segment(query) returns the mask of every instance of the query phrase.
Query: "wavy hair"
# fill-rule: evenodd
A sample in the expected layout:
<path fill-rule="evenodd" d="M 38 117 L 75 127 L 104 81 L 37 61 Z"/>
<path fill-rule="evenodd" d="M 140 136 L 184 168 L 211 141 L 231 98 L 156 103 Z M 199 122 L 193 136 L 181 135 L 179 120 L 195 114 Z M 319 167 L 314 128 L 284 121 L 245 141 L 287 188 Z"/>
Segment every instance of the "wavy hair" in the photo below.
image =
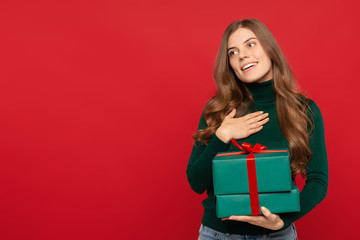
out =
<path fill-rule="evenodd" d="M 293 178 L 299 173 L 306 178 L 306 166 L 312 155 L 309 145 L 309 134 L 313 130 L 313 126 L 308 114 L 311 113 L 306 92 L 297 91 L 298 86 L 293 73 L 288 64 L 285 57 L 270 30 L 259 20 L 254 18 L 240 20 L 232 22 L 226 29 L 223 35 L 213 71 L 213 76 L 217 87 L 217 91 L 214 97 L 208 101 L 204 109 L 204 117 L 207 123 L 207 127 L 198 131 L 193 135 L 193 139 L 207 145 L 210 139 L 222 122 L 225 117 L 233 108 L 237 109 L 235 118 L 243 115 L 254 105 L 254 99 L 244 83 L 238 80 L 234 72 L 231 68 L 227 52 L 228 40 L 231 34 L 239 28 L 247 28 L 255 34 L 264 50 L 271 60 L 273 73 L 274 85 L 274 89 L 276 93 L 276 103 L 277 113 L 281 130 L 289 144 L 291 160 L 291 169 Z"/>

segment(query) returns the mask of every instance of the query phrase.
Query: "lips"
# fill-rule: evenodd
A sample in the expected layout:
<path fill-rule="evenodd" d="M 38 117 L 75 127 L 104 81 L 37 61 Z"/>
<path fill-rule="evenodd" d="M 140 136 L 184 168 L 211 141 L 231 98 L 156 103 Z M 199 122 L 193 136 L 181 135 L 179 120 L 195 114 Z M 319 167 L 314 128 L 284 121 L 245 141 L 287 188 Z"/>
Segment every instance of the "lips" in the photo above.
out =
<path fill-rule="evenodd" d="M 246 63 L 241 66 L 241 70 L 243 71 L 247 71 L 246 70 L 253 67 L 257 65 L 257 62 L 250 62 Z M 245 69 L 243 68 L 248 67 Z"/>

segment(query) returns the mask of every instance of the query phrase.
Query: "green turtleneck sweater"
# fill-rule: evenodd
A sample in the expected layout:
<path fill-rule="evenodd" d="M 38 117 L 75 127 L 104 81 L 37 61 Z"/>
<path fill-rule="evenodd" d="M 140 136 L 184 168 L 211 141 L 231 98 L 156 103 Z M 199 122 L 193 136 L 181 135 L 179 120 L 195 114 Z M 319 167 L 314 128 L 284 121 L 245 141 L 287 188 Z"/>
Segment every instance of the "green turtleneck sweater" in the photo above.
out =
<path fill-rule="evenodd" d="M 250 224 L 246 222 L 234 221 L 229 220 L 223 221 L 216 217 L 214 192 L 212 178 L 212 160 L 218 152 L 227 151 L 237 151 L 236 147 L 230 143 L 226 143 L 221 140 L 214 134 L 206 146 L 198 142 L 195 142 L 191 153 L 186 172 L 191 187 L 196 193 L 201 194 L 206 190 L 208 196 L 202 203 L 204 210 L 202 224 L 220 232 L 226 233 L 246 235 L 258 235 L 267 234 L 282 230 L 289 226 L 293 222 L 301 218 L 309 212 L 324 199 L 327 193 L 328 179 L 328 167 L 326 147 L 325 143 L 323 119 L 320 110 L 313 100 L 309 99 L 309 104 L 313 114 L 312 121 L 314 129 L 310 135 L 309 142 L 309 146 L 312 152 L 312 157 L 308 163 L 306 184 L 300 194 L 300 212 L 290 213 L 280 213 L 279 216 L 284 222 L 284 227 L 276 231 Z M 264 125 L 262 130 L 246 138 L 237 140 L 238 143 L 246 142 L 254 145 L 258 143 L 266 146 L 270 149 L 289 148 L 289 144 L 281 132 L 278 120 L 276 106 L 276 94 L 273 87 L 273 79 L 260 83 L 254 83 L 246 84 L 254 99 L 256 104 L 255 111 L 263 111 L 269 114 L 269 122 Z M 198 130 L 206 128 L 207 124 L 202 113 L 199 125 Z"/>

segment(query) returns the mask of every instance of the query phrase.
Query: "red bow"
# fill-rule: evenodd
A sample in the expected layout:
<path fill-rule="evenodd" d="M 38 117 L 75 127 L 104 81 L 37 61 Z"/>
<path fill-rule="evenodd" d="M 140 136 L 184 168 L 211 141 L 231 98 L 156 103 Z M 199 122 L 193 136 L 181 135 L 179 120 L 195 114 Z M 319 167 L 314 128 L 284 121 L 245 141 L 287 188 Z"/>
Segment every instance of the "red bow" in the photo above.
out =
<path fill-rule="evenodd" d="M 246 157 L 247 163 L 248 178 L 249 186 L 249 191 L 251 207 L 252 215 L 260 215 L 260 210 L 258 193 L 256 172 L 255 157 L 254 153 L 275 152 L 289 152 L 286 150 L 264 150 L 268 148 L 258 143 L 256 143 L 253 148 L 252 145 L 248 143 L 242 142 L 241 146 L 237 143 L 235 139 L 230 140 L 235 146 L 244 151 L 245 152 L 235 152 L 219 154 L 215 155 L 217 156 L 225 156 L 229 155 L 248 154 L 247 159 Z"/>

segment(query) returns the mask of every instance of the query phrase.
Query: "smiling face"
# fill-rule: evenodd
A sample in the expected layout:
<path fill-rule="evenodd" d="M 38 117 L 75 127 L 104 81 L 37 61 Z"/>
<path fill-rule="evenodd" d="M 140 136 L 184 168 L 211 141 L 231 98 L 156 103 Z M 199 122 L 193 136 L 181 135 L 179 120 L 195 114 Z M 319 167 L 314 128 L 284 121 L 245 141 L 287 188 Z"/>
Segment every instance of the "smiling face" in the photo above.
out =
<path fill-rule="evenodd" d="M 271 59 L 267 55 L 260 43 L 260 42 L 252 31 L 246 28 L 239 28 L 230 35 L 228 42 L 228 56 L 230 64 L 232 68 L 239 80 L 245 83 L 258 83 L 263 82 L 269 80 L 273 78 Z"/>

